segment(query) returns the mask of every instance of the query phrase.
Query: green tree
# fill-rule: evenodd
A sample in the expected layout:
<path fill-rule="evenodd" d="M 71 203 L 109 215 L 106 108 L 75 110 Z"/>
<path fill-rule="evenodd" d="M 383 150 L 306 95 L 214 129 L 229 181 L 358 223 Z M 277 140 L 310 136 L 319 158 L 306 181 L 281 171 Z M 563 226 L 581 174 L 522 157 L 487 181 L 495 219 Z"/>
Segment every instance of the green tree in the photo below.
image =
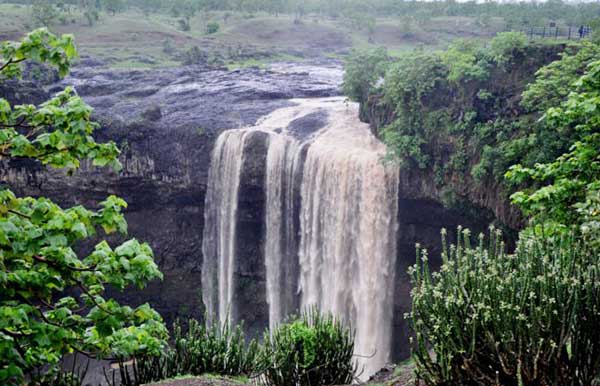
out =
<path fill-rule="evenodd" d="M 553 62 L 543 67 L 537 71 L 535 81 L 528 85 L 522 96 L 523 98 L 521 104 L 530 112 L 538 111 L 542 113 L 552 107 L 559 106 L 573 89 L 573 85 L 584 73 L 590 63 L 600 59 L 600 46 L 584 40 L 580 46 L 575 46 L 575 53 L 569 49 L 561 54 L 561 59 Z"/>
<path fill-rule="evenodd" d="M 571 131 L 576 133 L 579 138 L 571 147 L 569 151 L 551 162 L 537 164 L 531 168 L 520 165 L 513 166 L 506 174 L 507 178 L 515 183 L 534 182 L 534 187 L 513 194 L 512 200 L 537 221 L 560 226 L 569 226 L 574 224 L 580 226 L 583 233 L 600 241 L 600 130 L 600 60 L 590 64 L 588 71 L 575 83 L 576 91 L 571 93 L 566 101 L 559 107 L 549 109 L 544 117 L 549 125 L 559 132 Z"/>
<path fill-rule="evenodd" d="M 368 105 L 366 102 L 373 91 L 378 88 L 389 64 L 387 52 L 383 47 L 371 50 L 355 50 L 347 59 L 345 65 L 345 72 L 342 87 L 344 94 L 352 100 L 360 103 L 360 119 L 367 120 Z"/>
<path fill-rule="evenodd" d="M 98 21 L 100 16 L 98 8 L 98 4 L 96 0 L 79 0 L 79 6 L 90 27 L 94 25 Z"/>
<path fill-rule="evenodd" d="M 171 8 L 171 14 L 175 17 L 183 16 L 187 18 L 194 17 L 199 6 L 198 2 L 191 0 L 175 0 L 170 2 Z"/>
<path fill-rule="evenodd" d="M 33 23 L 37 26 L 47 27 L 51 26 L 57 22 L 59 17 L 59 12 L 56 6 L 52 2 L 40 0 L 38 0 L 33 3 L 31 11 L 32 13 L 32 19 Z"/>
<path fill-rule="evenodd" d="M 100 241 L 89 255 L 80 258 L 74 250 L 77 243 L 98 233 L 126 233 L 128 227 L 121 210 L 127 206 L 123 199 L 113 196 L 98 204 L 98 210 L 89 210 L 81 206 L 64 209 L 47 198 L 18 197 L 6 187 L 0 190 L 0 325 L 0 385 L 22 385 L 25 377 L 42 368 L 56 371 L 57 364 L 63 355 L 75 352 L 97 357 L 128 357 L 138 354 L 159 352 L 167 335 L 161 317 L 146 304 L 134 309 L 103 297 L 106 284 L 121 290 L 132 284 L 142 288 L 147 281 L 162 277 L 152 257 L 152 251 L 148 245 L 132 239 L 113 249 L 106 241 Z M 90 120 L 92 108 L 68 88 L 39 106 L 29 105 L 11 106 L 7 100 L 0 98 L 0 163 L 16 159 L 29 159 L 54 168 L 66 168 L 70 173 L 78 168 L 82 160 L 87 160 L 96 166 L 110 166 L 117 170 L 121 167 L 118 159 L 119 151 L 115 143 L 97 143 L 92 136 L 98 125 Z M 29 34 L 20 42 L 3 42 L 0 46 L 0 81 L 21 76 L 20 63 L 30 60 L 49 64 L 57 68 L 61 76 L 66 75 L 76 52 L 71 35 L 58 37 L 41 28 Z"/>
<path fill-rule="evenodd" d="M 355 50 L 347 59 L 345 65 L 345 73 L 342 87 L 344 94 L 354 101 L 361 102 L 365 102 L 370 94 L 376 86 L 377 82 L 384 76 L 388 61 L 387 51 L 383 48 L 368 50 Z"/>
<path fill-rule="evenodd" d="M 212 21 L 208 23 L 206 27 L 206 33 L 209 34 L 213 34 L 219 31 L 220 30 L 220 26 L 218 22 L 214 21 Z"/>
<path fill-rule="evenodd" d="M 504 65 L 509 64 L 511 60 L 515 58 L 519 52 L 523 51 L 527 43 L 526 35 L 520 32 L 504 32 L 498 34 L 491 42 L 491 48 L 490 55 L 493 60 L 500 65 Z"/>
<path fill-rule="evenodd" d="M 124 10 L 126 5 L 124 0 L 102 0 L 102 6 L 109 14 L 114 15 L 118 12 L 120 12 Z"/>
<path fill-rule="evenodd" d="M 134 3 L 147 15 L 151 13 L 156 12 L 160 10 L 163 4 L 162 5 L 162 0 L 138 0 Z"/>

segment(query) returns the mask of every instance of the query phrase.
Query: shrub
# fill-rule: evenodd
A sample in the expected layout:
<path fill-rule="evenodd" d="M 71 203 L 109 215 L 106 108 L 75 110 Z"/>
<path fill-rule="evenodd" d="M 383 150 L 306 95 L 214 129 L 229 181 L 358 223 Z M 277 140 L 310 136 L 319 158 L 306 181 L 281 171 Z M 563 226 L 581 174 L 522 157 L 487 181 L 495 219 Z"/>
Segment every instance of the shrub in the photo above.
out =
<path fill-rule="evenodd" d="M 95 8 L 86 8 L 85 12 L 84 10 L 84 15 L 90 27 L 94 25 L 95 23 L 99 21 L 99 17 L 100 17 L 98 10 Z"/>
<path fill-rule="evenodd" d="M 431 274 L 428 265 L 426 252 L 420 253 L 421 259 L 411 270 L 414 287 L 412 294 L 413 308 L 410 316 L 417 341 L 413 348 L 418 376 L 428 385 L 590 385 L 600 372 L 600 289 L 600 263 L 594 250 L 572 236 L 549 237 L 532 228 L 523 233 L 514 254 L 506 254 L 498 232 L 492 230 L 490 241 L 486 243 L 481 235 L 478 247 L 472 247 L 468 230 L 460 230 L 456 246 L 444 247 L 441 271 Z"/>
<path fill-rule="evenodd" d="M 451 44 L 447 50 L 441 54 L 442 60 L 448 68 L 448 72 L 447 79 L 452 82 L 456 82 L 473 80 L 484 81 L 489 77 L 489 72 L 487 63 L 482 59 L 483 51 L 477 43 L 463 40 L 457 40 Z"/>
<path fill-rule="evenodd" d="M 501 32 L 503 33 L 498 33 L 496 37 L 491 40 L 491 57 L 497 64 L 503 65 L 509 62 L 521 51 L 523 51 L 527 43 L 527 39 L 526 35 L 520 32 Z"/>
<path fill-rule="evenodd" d="M 354 340 L 352 332 L 339 321 L 335 320 L 332 316 L 323 316 L 314 310 L 310 310 L 291 323 L 281 325 L 269 335 L 265 335 L 261 364 L 262 382 L 268 386 L 334 385 L 351 383 L 356 373 L 356 367 L 353 362 Z"/>
<path fill-rule="evenodd" d="M 55 5 L 48 2 L 38 0 L 32 3 L 31 14 L 32 21 L 36 26 L 47 27 L 51 26 L 56 23 L 60 15 L 59 11 Z"/>
<path fill-rule="evenodd" d="M 217 324 L 208 327 L 193 319 L 188 321 L 188 329 L 184 332 L 180 322 L 175 322 L 173 326 L 173 341 L 169 348 L 159 356 L 144 356 L 138 358 L 127 367 L 125 358 L 120 361 L 120 371 L 119 377 L 125 386 L 130 385 L 138 385 L 182 375 L 192 375 L 213 374 L 233 376 L 244 375 L 250 375 L 256 367 L 259 351 L 258 343 L 253 340 L 247 345 L 242 326 L 231 327 L 227 324 L 221 326 Z M 114 372 L 111 379 L 106 376 L 108 382 L 116 385 Z"/>
<path fill-rule="evenodd" d="M 582 41 L 574 53 L 569 49 L 561 54 L 561 59 L 553 62 L 543 67 L 537 71 L 535 81 L 529 84 L 523 93 L 521 105 L 529 111 L 538 111 L 545 112 L 548 108 L 559 106 L 568 96 L 570 92 L 574 91 L 573 85 L 581 76 L 585 71 L 589 64 L 600 59 L 600 46 L 587 41 Z"/>
<path fill-rule="evenodd" d="M 181 31 L 188 32 L 191 30 L 191 27 L 189 18 L 180 18 L 182 19 L 178 19 L 179 28 Z"/>
<path fill-rule="evenodd" d="M 438 54 L 432 53 L 416 53 L 398 59 L 395 63 L 391 65 L 386 73 L 383 89 L 384 96 L 383 102 L 394 107 L 394 118 L 392 122 L 382 129 L 383 139 L 388 147 L 388 155 L 392 159 L 396 158 L 402 166 L 416 165 L 420 168 L 425 168 L 431 165 L 431 156 L 424 151 L 424 147 L 430 139 L 430 133 L 439 132 L 449 126 L 448 120 L 442 115 L 446 112 L 441 109 L 435 111 L 430 108 L 424 108 L 425 104 L 440 105 L 436 100 L 438 95 L 442 95 L 448 90 L 448 83 L 446 79 L 449 70 Z"/>
<path fill-rule="evenodd" d="M 212 21 L 208 23 L 206 27 L 206 33 L 208 34 L 212 34 L 216 33 L 220 30 L 220 26 L 218 22 Z"/>
<path fill-rule="evenodd" d="M 345 71 L 343 85 L 342 85 L 344 94 L 354 101 L 361 102 L 366 102 L 368 96 L 376 86 L 377 82 L 384 76 L 387 65 L 389 62 L 387 51 L 382 48 L 368 50 L 354 50 L 345 62 Z"/>
<path fill-rule="evenodd" d="M 556 145 L 571 144 L 570 148 L 557 158 L 546 163 L 537 163 L 532 167 L 513 165 L 505 175 L 513 183 L 518 184 L 535 182 L 532 188 L 527 188 L 522 191 L 514 193 L 511 198 L 525 213 L 532 216 L 538 221 L 546 221 L 564 225 L 580 225 L 585 228 L 596 227 L 589 222 L 588 213 L 598 220 L 598 213 L 589 212 L 582 206 L 600 191 L 600 165 L 597 161 L 600 157 L 600 135 L 597 131 L 600 112 L 597 106 L 600 96 L 600 61 L 595 61 L 589 65 L 587 72 L 577 81 L 575 90 L 570 93 L 567 100 L 558 107 L 550 108 L 545 115 L 545 123 L 553 132 L 542 134 L 554 136 Z M 590 236 L 600 240 L 600 235 L 595 230 Z"/>
<path fill-rule="evenodd" d="M 176 51 L 176 49 L 174 45 L 173 46 L 173 41 L 170 39 L 168 38 L 163 41 L 163 52 L 168 55 L 173 55 Z"/>
<path fill-rule="evenodd" d="M 181 59 L 182 63 L 186 65 L 203 65 L 207 63 L 208 58 L 208 54 L 200 49 L 198 46 L 193 46 L 181 54 Z"/>

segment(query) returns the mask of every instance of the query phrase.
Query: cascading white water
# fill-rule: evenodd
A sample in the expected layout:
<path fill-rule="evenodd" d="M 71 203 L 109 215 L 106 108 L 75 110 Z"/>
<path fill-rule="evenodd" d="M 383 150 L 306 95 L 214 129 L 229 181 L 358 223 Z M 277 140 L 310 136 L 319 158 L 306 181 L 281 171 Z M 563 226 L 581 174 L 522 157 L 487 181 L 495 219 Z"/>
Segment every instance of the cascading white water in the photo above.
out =
<path fill-rule="evenodd" d="M 243 162 L 243 149 L 246 130 L 231 130 L 223 133 L 217 140 L 213 152 L 205 203 L 205 222 L 202 249 L 204 259 L 202 269 L 202 296 L 210 323 L 215 316 L 222 323 L 227 322 L 229 317 L 235 319 L 235 306 L 233 295 L 235 286 L 234 279 L 236 239 L 235 241 L 240 174 Z"/>
<path fill-rule="evenodd" d="M 300 286 L 303 307 L 315 305 L 320 309 L 338 315 L 351 324 L 356 332 L 355 351 L 366 376 L 373 374 L 389 360 L 391 345 L 391 328 L 393 312 L 393 289 L 396 253 L 397 205 L 398 169 L 382 163 L 383 147 L 368 131 L 368 126 L 358 121 L 356 109 L 335 105 L 330 112 L 330 122 L 326 129 L 309 147 L 305 162 L 302 183 L 301 235 L 299 253 L 299 260 L 301 269 Z"/>
<path fill-rule="evenodd" d="M 271 329 L 299 307 L 316 306 L 323 311 L 333 313 L 353 326 L 356 332 L 355 351 L 364 376 L 370 375 L 382 367 L 389 359 L 391 348 L 394 276 L 396 253 L 398 168 L 383 163 L 384 146 L 371 134 L 366 124 L 360 122 L 356 105 L 347 103 L 341 98 L 293 100 L 295 106 L 277 110 L 252 128 L 225 132 L 218 139 L 212 159 L 206 203 L 205 216 L 203 283 L 204 300 L 208 310 L 217 312 L 221 321 L 226 320 L 227 309 L 235 316 L 233 272 L 235 265 L 236 216 L 240 176 L 244 155 L 244 133 L 257 129 L 270 134 L 265 170 L 265 218 L 264 257 L 266 272 L 266 300 L 269 306 L 269 324 Z M 288 131 L 292 120 L 325 110 L 328 122 L 316 133 L 307 135 L 299 142 Z"/>
<path fill-rule="evenodd" d="M 271 330 L 287 316 L 296 311 L 295 293 L 297 288 L 292 284 L 298 280 L 292 276 L 296 273 L 297 257 L 297 249 L 296 242 L 298 230 L 294 216 L 295 212 L 294 187 L 300 161 L 301 147 L 297 141 L 282 135 L 270 135 L 267 159 L 266 182 L 266 216 L 265 261 L 267 276 L 267 301 L 269 305 L 269 326 Z"/>

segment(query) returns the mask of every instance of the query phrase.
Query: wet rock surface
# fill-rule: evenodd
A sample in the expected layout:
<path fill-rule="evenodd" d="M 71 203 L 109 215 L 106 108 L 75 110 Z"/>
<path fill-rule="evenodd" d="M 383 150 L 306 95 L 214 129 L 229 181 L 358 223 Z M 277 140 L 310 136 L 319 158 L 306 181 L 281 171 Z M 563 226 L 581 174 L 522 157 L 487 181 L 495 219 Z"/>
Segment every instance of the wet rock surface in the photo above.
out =
<path fill-rule="evenodd" d="M 2 93 L 18 103 L 33 101 L 39 103 L 49 95 L 71 84 L 94 110 L 94 119 L 102 124 L 96 135 L 100 141 L 113 140 L 122 148 L 123 171 L 117 174 L 109 170 L 93 168 L 86 165 L 72 177 L 67 177 L 63 171 L 47 170 L 32 162 L 14 161 L 0 166 L 0 179 L 20 195 L 45 195 L 65 206 L 80 204 L 92 207 L 112 193 L 122 196 L 129 204 L 126 214 L 129 224 L 129 236 L 149 242 L 154 250 L 156 260 L 165 276 L 164 281 L 152 283 L 142 291 L 129 289 L 124 293 L 111 294 L 121 301 L 134 305 L 149 301 L 169 323 L 176 318 L 204 317 L 201 292 L 202 236 L 204 221 L 204 200 L 211 152 L 215 140 L 223 130 L 253 124 L 261 117 L 278 108 L 289 105 L 291 98 L 338 96 L 342 73 L 339 63 L 328 61 L 314 64 L 303 64 L 301 70 L 287 63 L 268 69 L 248 68 L 235 71 L 213 70 L 192 66 L 169 69 L 141 71 L 119 71 L 99 69 L 95 66 L 77 66 L 68 78 L 42 91 L 28 83 L 26 91 Z M 81 247 L 85 252 L 92 247 L 91 243 Z M 111 236 L 111 242 L 120 241 Z"/>
<path fill-rule="evenodd" d="M 287 132 L 292 135 L 295 139 L 301 140 L 308 137 L 312 134 L 316 132 L 321 129 L 327 125 L 327 120 L 328 116 L 326 110 L 321 110 L 296 119 L 290 123 L 290 124 L 287 128 Z"/>

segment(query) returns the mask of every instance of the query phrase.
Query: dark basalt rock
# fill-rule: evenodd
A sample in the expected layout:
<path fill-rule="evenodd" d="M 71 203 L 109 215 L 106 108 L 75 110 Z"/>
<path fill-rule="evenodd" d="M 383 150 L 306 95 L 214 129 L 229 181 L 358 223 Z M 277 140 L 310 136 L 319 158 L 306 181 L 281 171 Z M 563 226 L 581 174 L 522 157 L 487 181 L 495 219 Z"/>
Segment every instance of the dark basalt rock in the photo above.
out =
<path fill-rule="evenodd" d="M 303 116 L 294 120 L 289 124 L 287 128 L 287 132 L 297 139 L 300 140 L 304 139 L 326 126 L 328 122 L 327 121 L 328 115 L 325 110 L 322 110 Z"/>
<path fill-rule="evenodd" d="M 150 107 L 141 114 L 142 119 L 149 121 L 158 121 L 162 118 L 162 114 L 160 106 L 155 105 Z"/>
<path fill-rule="evenodd" d="M 0 164 L 0 181 L 21 195 L 47 196 L 64 206 L 80 204 L 93 208 L 110 194 L 118 194 L 129 203 L 126 215 L 129 225 L 129 236 L 149 242 L 154 251 L 156 260 L 165 276 L 164 281 L 152 283 L 142 291 L 130 289 L 123 293 L 110 293 L 120 301 L 134 305 L 148 302 L 160 312 L 168 323 L 176 318 L 203 317 L 204 311 L 201 294 L 202 238 L 204 222 L 204 200 L 211 153 L 215 140 L 223 130 L 255 123 L 257 119 L 278 108 L 290 105 L 288 98 L 338 95 L 342 72 L 340 66 L 333 62 L 317 67 L 303 66 L 302 73 L 288 71 L 294 65 L 284 65 L 282 70 L 241 69 L 236 71 L 210 70 L 196 66 L 144 71 L 113 71 L 97 68 L 98 63 L 88 58 L 82 62 L 94 67 L 78 65 L 67 79 L 44 90 L 29 82 L 21 84 L 5 83 L 0 86 L 0 95 L 16 103 L 41 103 L 51 94 L 71 84 L 86 102 L 96 109 L 93 118 L 102 124 L 95 137 L 101 141 L 113 140 L 122 148 L 123 171 L 118 173 L 85 165 L 73 176 L 68 178 L 61 170 L 48 170 L 33 162 L 11 161 Z M 248 301 L 248 309 L 239 310 L 244 318 L 250 318 L 249 327 L 258 327 L 268 313 L 264 299 L 264 264 L 258 261 L 261 232 L 250 232 L 246 236 L 248 265 L 239 267 L 240 283 L 249 283 L 239 290 Z M 262 183 L 261 176 L 252 171 L 259 170 L 260 154 L 266 155 L 264 139 L 257 137 L 252 155 L 256 153 L 256 168 L 244 169 L 246 183 L 241 188 L 240 216 L 257 231 L 262 225 L 262 204 L 258 192 Z M 114 245 L 124 238 L 112 236 L 108 239 Z M 80 246 L 84 253 L 90 250 L 92 243 Z"/>
<path fill-rule="evenodd" d="M 236 287 L 234 295 L 237 307 L 236 314 L 231 316 L 236 322 L 243 321 L 248 333 L 252 336 L 259 336 L 268 324 L 269 313 L 265 295 L 266 291 L 266 270 L 263 258 L 264 254 L 263 238 L 265 233 L 265 201 L 264 186 L 267 154 L 269 142 L 269 135 L 264 132 L 257 131 L 248 133 L 245 140 L 244 163 L 240 176 L 239 197 L 237 217 L 236 259 L 237 265 L 234 271 Z"/>

